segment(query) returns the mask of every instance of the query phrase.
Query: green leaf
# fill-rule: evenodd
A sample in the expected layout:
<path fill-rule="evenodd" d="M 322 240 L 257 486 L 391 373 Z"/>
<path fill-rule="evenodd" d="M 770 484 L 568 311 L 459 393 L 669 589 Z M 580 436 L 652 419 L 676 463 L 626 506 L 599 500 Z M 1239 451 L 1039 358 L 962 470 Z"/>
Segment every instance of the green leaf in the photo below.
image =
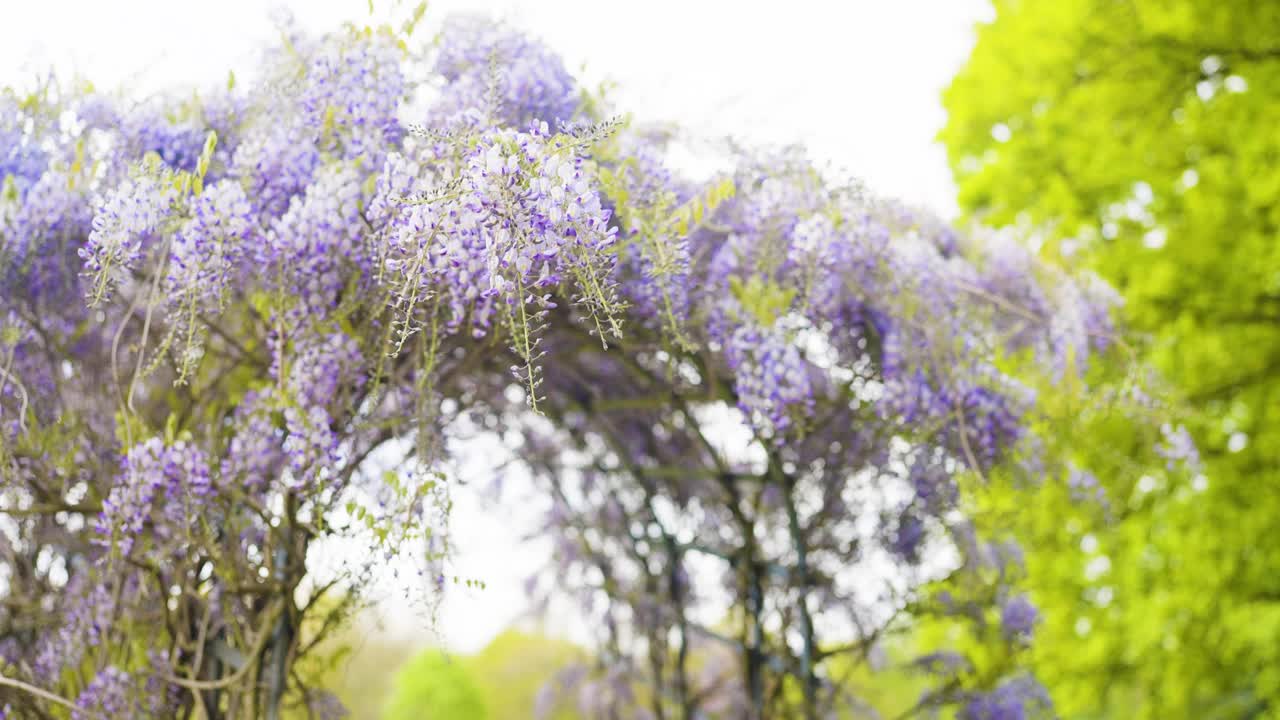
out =
<path fill-rule="evenodd" d="M 789 311 L 796 294 L 796 289 L 786 288 L 759 276 L 753 276 L 745 281 L 736 276 L 730 276 L 730 291 L 742 307 L 760 324 L 765 327 L 771 327 L 779 317 Z"/>

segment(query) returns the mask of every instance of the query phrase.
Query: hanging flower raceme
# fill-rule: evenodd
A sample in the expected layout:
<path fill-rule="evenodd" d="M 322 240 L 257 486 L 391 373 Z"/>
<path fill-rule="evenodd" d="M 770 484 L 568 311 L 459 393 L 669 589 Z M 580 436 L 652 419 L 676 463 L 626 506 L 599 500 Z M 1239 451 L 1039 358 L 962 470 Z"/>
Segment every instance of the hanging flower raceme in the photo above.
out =
<path fill-rule="evenodd" d="M 82 172 L 75 172 L 68 166 L 59 164 L 43 171 L 23 195 L 14 194 L 6 199 L 0 189 L 0 209 L 12 202 L 12 214 L 0 210 L 0 258 L 5 265 L 0 272 L 0 287 L 4 292 L 21 293 L 49 302 L 80 304 L 74 297 L 79 281 L 74 259 L 80 249 L 79 240 L 90 231 L 94 213 L 89 202 L 89 178 Z"/>
<path fill-rule="evenodd" d="M 246 195 L 263 221 L 281 217 L 289 208 L 291 201 L 305 190 L 322 159 L 316 143 L 317 129 L 303 124 L 300 117 L 294 116 L 272 117 L 260 131 L 243 137 L 236 148 L 232 161 L 231 174 L 246 186 Z"/>
<path fill-rule="evenodd" d="M 273 409 L 269 394 L 250 391 L 242 398 L 236 409 L 233 419 L 234 432 L 221 467 L 222 476 L 227 481 L 241 484 L 246 491 L 256 496 L 269 488 L 275 478 L 279 477 L 285 458 L 280 431 L 272 420 Z"/>
<path fill-rule="evenodd" d="M 41 174 L 48 164 L 48 152 L 42 147 L 38 137 L 33 137 L 24 129 L 28 116 L 22 109 L 19 99 L 5 91 L 0 97 L 0 182 L 11 177 L 19 190 L 25 191 Z"/>
<path fill-rule="evenodd" d="M 1047 720 L 1053 717 L 1052 703 L 1045 688 L 1030 677 L 1018 677 L 1006 681 L 990 692 L 976 695 L 964 705 L 957 717 L 961 720 Z"/>
<path fill-rule="evenodd" d="M 218 315 L 225 305 L 230 286 L 245 269 L 248 252 L 261 243 L 251 207 L 240 185 L 232 180 L 223 180 L 211 186 L 191 203 L 191 217 L 173 237 L 165 285 L 167 302 L 174 333 L 174 343 L 182 380 L 199 359 L 202 352 L 204 331 L 200 319 L 201 314 Z"/>
<path fill-rule="evenodd" d="M 291 297 L 296 299 L 309 313 L 337 306 L 354 270 L 359 278 L 371 269 L 372 259 L 362 231 L 363 178 L 352 165 L 340 163 L 321 169 L 302 199 L 295 198 L 287 212 L 273 226 L 266 243 L 270 263 L 277 270 Z"/>
<path fill-rule="evenodd" d="M 100 537 L 123 556 L 129 555 L 138 539 L 148 529 L 159 543 L 187 536 L 205 510 L 205 503 L 213 490 L 207 458 L 200 449 L 185 441 L 180 440 L 170 445 L 159 438 L 151 438 L 130 449 L 125 457 L 117 482 L 103 502 L 103 508 L 95 527 Z"/>
<path fill-rule="evenodd" d="M 559 56 L 540 43 L 520 33 L 479 16 L 456 16 L 447 22 L 441 34 L 442 42 L 436 57 L 435 70 L 446 82 L 441 96 L 432 111 L 442 125 L 478 125 L 497 124 L 520 128 L 535 122 L 544 122 L 556 126 L 571 119 L 577 114 L 579 101 L 575 80 L 568 72 Z"/>
<path fill-rule="evenodd" d="M 338 148 L 342 157 L 376 163 L 404 132 L 396 113 L 407 88 L 401 64 L 403 52 L 388 32 L 367 33 L 356 44 L 334 40 L 324 43 L 309 63 L 299 101 L 303 125 L 319 130 L 320 143 Z"/>
<path fill-rule="evenodd" d="M 80 250 L 85 272 L 93 281 L 89 297 L 91 306 L 104 301 L 112 287 L 137 266 L 146 251 L 157 238 L 162 221 L 169 217 L 178 194 L 164 175 L 144 171 L 137 177 L 123 182 L 107 194 L 100 202 L 93 219 L 93 229 L 84 248 Z"/>
<path fill-rule="evenodd" d="M 176 120 L 166 116 L 162 110 L 152 107 L 139 109 L 129 113 L 119 120 L 123 125 L 122 134 L 136 156 L 143 156 L 153 152 L 168 168 L 189 172 L 195 171 L 208 132 L 197 121 L 189 119 Z"/>
<path fill-rule="evenodd" d="M 1017 595 L 1006 600 L 1001 609 L 1001 628 L 1008 638 L 1029 639 L 1039 618 L 1039 614 L 1036 608 L 1025 595 Z"/>
<path fill-rule="evenodd" d="M 254 234 L 256 226 L 251 207 L 241 186 L 235 182 L 224 180 L 209 187 L 192 203 L 191 217 L 174 236 L 166 282 L 167 296 L 171 301 L 179 297 L 178 308 L 188 305 L 205 310 L 219 310 L 225 302 L 224 294 L 237 273 L 243 270 L 245 252 L 261 241 Z"/>
<path fill-rule="evenodd" d="M 738 406 L 765 437 L 781 438 L 792 426 L 795 418 L 810 415 L 815 405 L 808 369 L 799 350 L 779 326 L 766 329 L 744 323 L 729 338 L 725 350 L 726 361 L 735 378 L 734 389 L 738 399 Z"/>
<path fill-rule="evenodd" d="M 551 294 L 566 283 L 576 289 L 570 299 L 590 317 L 594 331 L 603 336 L 619 334 L 612 248 L 617 231 L 584 169 L 583 159 L 568 138 L 550 135 L 545 123 L 527 131 L 491 130 L 477 137 L 463 157 L 455 179 L 445 193 L 410 200 L 395 214 L 389 199 L 417 170 L 405 160 L 393 158 L 382 176 L 379 193 L 372 206 L 378 215 L 392 213 L 387 232 L 386 268 L 397 312 L 403 314 L 401 338 L 415 329 L 413 314 L 431 298 L 446 316 L 442 327 L 456 332 L 465 322 L 476 339 L 492 333 L 496 323 L 509 333 L 514 351 L 521 362 L 515 369 L 536 401 L 539 328 L 544 314 L 556 306 Z"/>
<path fill-rule="evenodd" d="M 672 218 L 693 198 L 691 185 L 680 180 L 662 161 L 662 137 L 628 131 L 619 141 L 620 152 L 604 181 L 615 207 L 619 199 L 627 214 L 618 218 L 623 238 L 619 242 L 621 291 L 631 306 L 629 316 L 651 328 L 681 337 L 691 309 L 690 274 L 692 267 L 690 228 L 682 228 Z"/>

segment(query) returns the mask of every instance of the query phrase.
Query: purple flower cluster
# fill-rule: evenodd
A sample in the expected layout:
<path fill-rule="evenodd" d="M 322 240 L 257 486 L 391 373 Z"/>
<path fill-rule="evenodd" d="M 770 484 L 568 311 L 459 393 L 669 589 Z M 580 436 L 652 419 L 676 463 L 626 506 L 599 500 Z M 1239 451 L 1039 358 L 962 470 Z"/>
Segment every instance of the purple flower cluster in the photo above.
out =
<path fill-rule="evenodd" d="M 941 368 L 917 368 L 910 373 L 890 374 L 891 366 L 886 368 L 886 400 L 883 407 L 886 413 L 907 425 L 940 428 L 947 447 L 955 456 L 986 469 L 1024 436 L 1023 414 L 1035 399 L 1029 390 L 991 368 L 968 376 L 955 373 L 953 368 L 943 377 Z M 886 345 L 886 354 L 896 352 L 896 336 L 891 336 Z"/>
<path fill-rule="evenodd" d="M 76 698 L 75 703 L 76 709 L 71 712 L 72 720 L 162 720 L 173 716 L 177 712 L 179 703 L 174 702 L 172 687 L 168 687 L 155 676 L 149 676 L 144 679 L 137 673 L 132 674 L 115 665 L 108 665 L 97 672 Z"/>
<path fill-rule="evenodd" d="M 282 400 L 286 436 L 282 448 L 290 473 L 287 484 L 294 489 L 309 487 L 320 477 L 341 463 L 341 437 L 338 431 L 336 413 L 341 401 L 355 396 L 365 383 L 364 360 L 357 342 L 340 331 L 324 335 L 306 335 L 296 340 L 284 386 L 288 396 Z M 238 435 L 242 443 L 237 447 L 246 454 L 236 460 L 239 466 L 256 485 L 263 469 L 275 466 L 276 456 L 263 440 Z M 251 427 L 262 427 L 270 423 L 257 407 L 248 410 L 245 416 Z"/>
<path fill-rule="evenodd" d="M 1115 331 L 1112 314 L 1121 303 L 1120 294 L 1094 274 L 1085 272 L 1074 278 L 1058 270 L 1040 265 L 1029 248 L 1006 235 L 990 235 L 978 248 L 978 274 L 974 279 L 977 297 L 990 297 L 990 309 L 995 326 L 1011 348 L 1033 347 L 1045 366 L 1057 377 L 1068 371 L 1080 374 L 1087 368 L 1090 352 L 1104 350 L 1111 345 Z"/>
<path fill-rule="evenodd" d="M 535 122 L 545 122 L 556 126 L 575 117 L 579 104 L 576 85 L 559 56 L 545 46 L 523 34 L 479 16 L 455 16 L 445 23 L 434 69 L 445 81 L 444 89 L 431 113 L 443 125 L 461 124 L 482 126 L 490 123 L 520 128 Z"/>
<path fill-rule="evenodd" d="M 288 387 L 293 394 L 293 400 L 303 405 L 324 408 L 330 407 L 345 393 L 357 391 L 364 383 L 363 371 L 364 365 L 359 345 L 354 338 L 340 332 L 335 332 L 324 336 L 308 337 L 299 340 L 289 367 Z"/>
<path fill-rule="evenodd" d="M 321 156 L 316 143 L 316 129 L 305 126 L 294 117 L 272 118 L 272 122 L 260 131 L 245 136 L 239 143 L 232 158 L 232 174 L 246 186 L 246 194 L 259 216 L 265 220 L 281 217 L 289 208 L 292 200 L 304 191 L 320 163 Z"/>
<path fill-rule="evenodd" d="M 1110 327 L 1110 312 L 1112 305 L 1107 298 L 1096 296 L 1088 290 L 1092 283 L 1079 283 L 1064 279 L 1055 289 L 1063 298 L 1059 304 L 1064 310 L 1050 316 L 1046 351 L 1041 354 L 1046 355 L 1053 373 L 1058 377 L 1069 370 L 1079 374 L 1086 370 L 1090 351 L 1105 349 L 1110 341 L 1113 331 Z"/>
<path fill-rule="evenodd" d="M 1166 423 L 1161 426 L 1162 441 L 1156 446 L 1156 452 L 1166 460 L 1167 467 L 1170 471 L 1180 468 L 1184 468 L 1193 473 L 1198 472 L 1201 466 L 1199 451 L 1190 433 L 1184 425 L 1174 425 Z"/>
<path fill-rule="evenodd" d="M 780 440 L 793 425 L 795 418 L 810 415 L 814 406 L 814 398 L 808 368 L 796 345 L 788 340 L 782 328 L 776 326 L 766 329 L 745 322 L 732 333 L 724 350 L 726 362 L 734 377 L 734 385 L 738 406 L 762 435 Z"/>
<path fill-rule="evenodd" d="M 191 120 L 175 120 L 167 116 L 163 110 L 156 108 L 143 108 L 125 115 L 121 132 L 136 158 L 154 152 L 168 168 L 190 172 L 194 171 L 205 142 L 207 131 L 202 122 Z"/>
<path fill-rule="evenodd" d="M 337 305 L 352 266 L 367 272 L 372 263 L 370 250 L 363 240 L 361 210 L 363 203 L 362 177 L 351 163 L 337 163 L 320 170 L 302 198 L 295 197 L 285 214 L 273 226 L 266 243 L 269 262 L 279 268 L 292 295 L 310 312 L 322 312 Z"/>
<path fill-rule="evenodd" d="M 469 318 L 472 335 L 482 337 L 492 329 L 495 311 L 528 305 L 530 298 L 545 305 L 546 293 L 567 279 L 579 283 L 582 302 L 594 312 L 606 312 L 613 259 L 609 251 L 617 231 L 584 170 L 582 157 L 570 146 L 550 136 L 545 125 L 523 132 L 496 130 L 483 134 L 465 156 L 455 195 L 441 200 L 405 204 L 390 226 L 388 268 L 394 276 L 393 288 L 405 306 L 436 291 L 444 296 L 450 330 L 458 328 Z M 384 178 L 383 187 L 390 191 L 399 183 L 392 174 Z"/>
<path fill-rule="evenodd" d="M 77 254 L 80 248 L 76 240 L 90 233 L 93 215 L 88 193 L 89 179 L 72 175 L 68 168 L 58 167 L 45 170 L 30 183 L 22 183 L 29 188 L 11 214 L 4 212 L 5 201 L 0 198 L 0 233 L 6 238 L 0 246 L 0 262 L 7 264 L 0 272 L 0 289 L 13 293 L 23 293 L 32 298 L 74 306 L 79 305 Z"/>
<path fill-rule="evenodd" d="M 234 431 L 225 458 L 221 464 L 222 481 L 238 483 L 254 496 L 266 489 L 278 475 L 283 463 L 284 456 L 280 434 L 272 420 L 271 413 L 272 409 L 267 396 L 251 391 L 242 398 L 236 409 L 233 421 Z"/>
<path fill-rule="evenodd" d="M 190 528 L 207 509 L 203 506 L 213 490 L 208 463 L 203 452 L 192 444 L 181 440 L 167 446 L 161 438 L 151 438 L 131 448 L 125 456 L 121 472 L 103 503 L 103 508 L 95 526 L 99 535 L 125 556 L 129 555 L 138 539 L 144 536 L 144 530 L 149 524 L 157 540 L 163 540 L 182 529 Z"/>
<path fill-rule="evenodd" d="M 1090 502 L 1105 507 L 1107 503 L 1107 496 L 1106 489 L 1101 486 L 1096 475 L 1073 464 L 1068 469 L 1067 483 L 1070 496 L 1074 502 Z"/>
<path fill-rule="evenodd" d="M 616 211 L 620 201 L 625 214 L 616 216 L 625 242 L 620 243 L 619 274 L 622 293 L 630 303 L 629 316 L 652 329 L 680 332 L 688 318 L 691 308 L 693 290 L 690 286 L 690 274 L 693 269 L 690 238 L 668 221 L 672 208 L 691 199 L 692 186 L 672 172 L 664 160 L 663 153 L 667 141 L 664 132 L 625 130 L 618 139 L 619 155 L 609 164 L 613 185 L 607 204 Z"/>
<path fill-rule="evenodd" d="M 968 700 L 957 715 L 958 720 L 1047 720 L 1054 717 L 1053 706 L 1046 690 L 1031 677 L 1022 676 L 1007 680 L 990 692 L 975 695 Z"/>
<path fill-rule="evenodd" d="M 224 179 L 210 186 L 192 203 L 191 216 L 174 236 L 171 248 L 166 288 L 169 301 L 181 311 L 186 306 L 203 309 L 220 309 L 225 300 L 224 294 L 245 259 L 245 253 L 257 244 L 256 225 L 251 206 L 240 184 Z"/>
<path fill-rule="evenodd" d="M 1039 614 L 1037 609 L 1025 595 L 1017 595 L 1005 600 L 1001 608 L 1000 616 L 1002 631 L 1008 639 L 1029 640 L 1039 619 Z"/>
<path fill-rule="evenodd" d="M 95 647 L 103 642 L 114 620 L 117 610 L 117 600 L 110 587 L 105 584 L 92 582 L 83 575 L 74 579 L 64 590 L 64 623 L 58 628 L 49 634 L 38 643 L 33 663 L 38 674 L 47 677 L 57 677 L 64 667 L 73 667 L 82 662 L 87 648 Z"/>
<path fill-rule="evenodd" d="M 928 457 L 921 455 L 914 459 L 909 468 L 908 477 L 916 502 L 931 512 L 939 513 L 954 506 L 958 498 L 958 489 L 953 479 L 944 466 L 936 457 Z"/>
<path fill-rule="evenodd" d="M 395 38 L 385 33 L 374 33 L 358 42 L 327 42 L 312 58 L 306 71 L 305 86 L 299 98 L 303 124 L 308 127 L 321 129 L 321 143 L 338 146 L 342 157 L 352 159 L 361 157 L 375 163 L 398 141 L 403 132 L 397 117 L 398 106 L 408 90 L 401 63 L 403 53 L 396 44 Z"/>
<path fill-rule="evenodd" d="M 105 195 L 96 210 L 86 245 L 79 251 L 86 275 L 93 279 L 90 301 L 95 304 L 104 300 L 109 289 L 142 259 L 144 252 L 157 237 L 162 222 L 169 214 L 176 199 L 174 189 L 162 179 L 151 174 L 144 173 L 133 179 L 126 180 Z"/>
<path fill-rule="evenodd" d="M 870 270 L 865 253 L 866 244 L 857 242 L 846 233 L 838 230 L 830 217 L 824 214 L 816 214 L 796 224 L 793 230 L 787 260 L 798 280 L 806 304 L 813 319 L 838 323 L 849 321 L 850 304 L 856 304 L 856 295 L 852 299 L 848 286 L 850 275 L 857 277 L 858 270 Z"/>
<path fill-rule="evenodd" d="M 921 556 L 920 551 L 927 534 L 927 530 L 924 522 L 918 514 L 909 510 L 900 515 L 891 535 L 888 545 L 889 551 L 899 559 L 912 564 L 919 562 Z"/>
<path fill-rule="evenodd" d="M 1053 309 L 1045 288 L 1036 277 L 1037 264 L 1031 250 L 1008 235 L 996 234 L 986 238 L 979 261 L 977 282 L 980 288 L 998 298 L 1012 308 L 1017 308 L 1016 312 L 997 312 L 993 314 L 998 330 L 1008 334 L 1010 347 L 1017 348 L 1038 345 L 1042 336 L 1041 319 L 1047 320 L 1053 316 Z"/>
<path fill-rule="evenodd" d="M 94 718 L 105 718 L 109 720 L 119 720 L 142 717 L 138 710 L 133 679 L 128 673 L 114 666 L 107 666 L 97 673 L 76 699 L 76 710 L 72 714 L 73 720 L 90 720 Z"/>
<path fill-rule="evenodd" d="M 0 95 L 0 183 L 11 177 L 16 183 L 19 190 L 24 190 L 40 176 L 48 163 L 48 152 L 40 146 L 38 140 L 26 132 L 24 126 L 27 117 L 21 109 L 17 98 L 6 92 Z"/>

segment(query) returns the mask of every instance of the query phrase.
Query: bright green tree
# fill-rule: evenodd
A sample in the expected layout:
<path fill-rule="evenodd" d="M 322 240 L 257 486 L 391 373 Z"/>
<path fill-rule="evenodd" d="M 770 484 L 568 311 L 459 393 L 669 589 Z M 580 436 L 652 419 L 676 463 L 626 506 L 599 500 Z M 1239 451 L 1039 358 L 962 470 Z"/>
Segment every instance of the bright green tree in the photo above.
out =
<path fill-rule="evenodd" d="M 579 718 L 572 695 L 553 693 L 539 702 L 539 695 L 554 688 L 557 676 L 562 670 L 591 661 L 588 654 L 573 643 L 542 635 L 509 630 L 494 638 L 484 649 L 473 655 L 448 655 L 437 649 L 426 649 L 404 665 L 396 674 L 395 687 L 383 716 L 384 720 L 415 720 L 429 718 L 456 720 L 514 720 L 532 717 L 540 706 L 548 720 L 572 720 Z"/>
<path fill-rule="evenodd" d="M 395 692 L 383 716 L 384 720 L 486 720 L 490 717 L 484 695 L 477 685 L 463 658 L 448 655 L 437 649 L 425 650 L 404 666 L 397 674 Z"/>
<path fill-rule="evenodd" d="M 940 138 L 946 143 L 965 212 L 982 223 L 1020 228 L 1049 254 L 1092 266 L 1124 294 L 1126 321 L 1139 337 L 1131 349 L 1157 371 L 1189 413 L 1188 425 L 1204 459 L 1203 477 L 1115 462 L 1102 483 L 1110 492 L 1107 522 L 1089 522 L 1062 486 L 1045 485 L 1038 504 L 1021 503 L 1003 516 L 1030 540 L 1029 577 L 1045 615 L 1037 652 L 1042 673 L 1066 717 L 1280 718 L 1280 462 L 1280 3 L 1270 0 L 995 0 L 996 20 L 980 27 L 973 54 L 944 96 L 950 119 Z M 1083 459 L 1124 456 L 1138 439 L 1107 425 L 1074 440 Z"/>
<path fill-rule="evenodd" d="M 558 673 L 566 668 L 589 660 L 586 652 L 572 643 L 541 635 L 509 630 L 494 638 L 481 652 L 466 659 L 466 665 L 486 699 L 491 720 L 520 720 L 534 716 L 534 710 L 538 705 L 539 694 L 545 692 L 549 683 L 553 683 Z M 573 710 L 572 698 L 553 696 L 547 706 L 546 720 L 572 720 L 579 717 Z"/>

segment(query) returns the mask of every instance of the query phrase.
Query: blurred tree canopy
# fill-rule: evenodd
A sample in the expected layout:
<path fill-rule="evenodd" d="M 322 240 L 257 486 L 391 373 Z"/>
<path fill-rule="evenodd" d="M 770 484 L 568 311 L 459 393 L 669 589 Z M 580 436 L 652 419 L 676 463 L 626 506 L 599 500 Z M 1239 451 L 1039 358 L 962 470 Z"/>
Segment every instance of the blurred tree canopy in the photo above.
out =
<path fill-rule="evenodd" d="M 387 709 L 392 697 L 403 685 L 395 671 L 408 665 L 418 654 L 421 643 L 410 637 L 402 637 L 380 626 L 376 614 L 355 614 L 351 623 L 333 628 L 331 634 L 320 639 L 320 651 L 299 665 L 299 673 L 311 687 L 321 688 L 337 697 L 353 718 L 379 718 Z M 289 720 L 311 720 L 317 714 L 308 707 L 298 707 L 284 715 Z M 314 640 L 318 631 L 314 626 L 302 628 L 307 641 Z"/>
<path fill-rule="evenodd" d="M 421 718 L 455 718 L 473 720 L 485 720 L 490 717 L 486 701 L 487 695 L 481 691 L 461 658 L 450 656 L 437 649 L 423 651 L 397 673 L 395 693 L 383 717 L 387 720 L 417 720 Z"/>
<path fill-rule="evenodd" d="M 974 221 L 1018 228 L 1040 243 L 1042 253 L 1091 266 L 1124 294 L 1127 322 L 1141 337 L 1135 348 L 1187 406 L 1187 424 L 1204 460 L 1203 474 L 1171 479 L 1156 469 L 1117 465 L 1116 477 L 1099 478 L 1110 494 L 1106 521 L 1093 526 L 1062 510 L 1063 490 L 1045 487 L 1042 504 L 1020 503 L 1005 515 L 1028 537 L 1030 580 L 1047 619 L 1037 644 L 1039 669 L 1064 716 L 1191 718 L 1280 717 L 1280 353 L 1280 4 L 1272 0 L 1065 0 L 1050 2 L 995 0 L 996 20 L 980 27 L 973 55 L 944 95 L 949 121 L 942 134 L 959 187 L 961 205 Z M 1074 437 L 1082 455 L 1125 452 L 1130 439 L 1101 427 L 1094 436 Z"/>
<path fill-rule="evenodd" d="M 394 690 L 383 717 L 390 720 L 426 717 L 455 718 L 462 720 L 514 720 L 533 716 L 535 709 L 544 711 L 546 720 L 570 720 L 581 716 L 573 712 L 573 699 L 558 697 L 546 690 L 561 670 L 587 660 L 587 652 L 570 642 L 509 629 L 495 638 L 482 651 L 470 656 L 450 656 L 435 648 L 423 651 L 398 671 Z"/>
<path fill-rule="evenodd" d="M 563 677 L 597 662 L 584 648 L 556 637 L 512 629 L 503 632 L 473 656 L 447 655 L 434 648 L 422 651 L 396 671 L 394 691 L 388 697 L 382 717 L 388 720 L 423 717 L 446 717 L 461 720 L 523 720 L 534 716 L 548 720 L 582 720 L 596 715 L 582 709 L 577 693 L 564 691 Z M 865 701 L 842 709 L 836 717 L 849 720 L 867 717 L 867 707 L 882 709 L 885 717 L 899 717 L 913 709 L 930 686 L 924 672 L 908 662 L 918 651 L 899 642 L 890 642 L 887 649 L 889 667 L 876 671 L 847 653 L 834 659 L 831 678 Z M 349 682 L 347 692 L 339 693 L 356 718 L 376 715 L 368 704 L 352 704 Z M 704 669 L 714 648 L 704 648 L 691 659 L 691 665 Z M 783 690 L 798 697 L 800 690 L 793 682 Z M 426 703 L 434 703 L 436 715 L 423 715 Z M 474 702 L 473 689 L 484 701 Z M 451 704 L 439 705 L 442 696 Z M 357 664 L 369 668 L 369 662 L 363 661 Z"/>

